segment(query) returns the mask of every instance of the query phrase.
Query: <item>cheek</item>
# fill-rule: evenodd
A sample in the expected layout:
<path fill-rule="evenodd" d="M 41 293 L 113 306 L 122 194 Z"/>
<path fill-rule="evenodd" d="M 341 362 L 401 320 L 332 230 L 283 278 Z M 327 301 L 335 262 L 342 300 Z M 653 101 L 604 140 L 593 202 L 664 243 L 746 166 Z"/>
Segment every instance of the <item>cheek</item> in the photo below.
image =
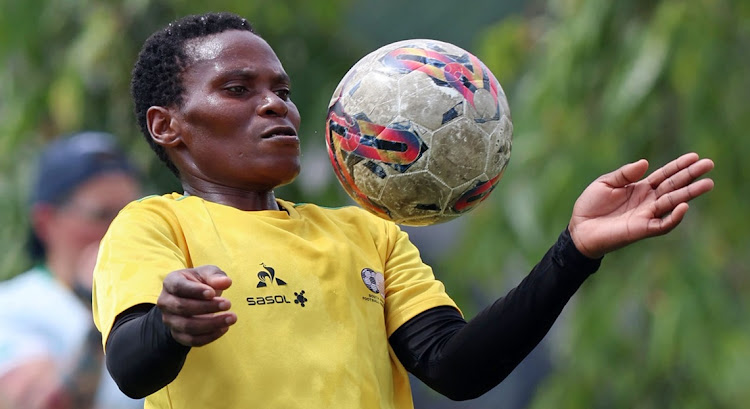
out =
<path fill-rule="evenodd" d="M 192 99 L 186 102 L 182 109 L 182 121 L 186 131 L 198 137 L 209 138 L 216 134 L 222 134 L 227 132 L 232 129 L 237 127 L 239 123 L 243 122 L 247 115 L 239 104 L 229 104 L 223 103 L 214 95 L 203 96 L 196 102 Z"/>
<path fill-rule="evenodd" d="M 295 128 L 299 131 L 300 126 L 301 122 L 301 116 L 296 105 L 292 102 L 290 102 L 289 107 L 288 117 L 291 122 L 293 123 Z"/>
<path fill-rule="evenodd" d="M 107 230 L 108 225 L 103 223 L 98 223 L 86 222 L 73 218 L 61 221 L 57 228 L 52 230 L 53 238 L 63 245 L 66 245 L 67 247 L 79 249 L 102 239 Z"/>

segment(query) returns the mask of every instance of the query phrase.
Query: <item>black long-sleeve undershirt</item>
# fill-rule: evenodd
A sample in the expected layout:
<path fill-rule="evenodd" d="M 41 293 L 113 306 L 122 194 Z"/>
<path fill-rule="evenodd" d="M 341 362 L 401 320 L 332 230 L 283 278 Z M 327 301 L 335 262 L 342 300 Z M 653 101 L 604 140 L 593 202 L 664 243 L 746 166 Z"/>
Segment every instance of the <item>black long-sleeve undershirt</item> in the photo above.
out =
<path fill-rule="evenodd" d="M 190 348 L 177 342 L 171 335 L 170 331 L 162 321 L 161 311 L 153 304 L 141 304 L 130 308 L 118 316 L 106 342 L 106 363 L 108 370 L 123 393 L 132 398 L 142 398 L 155 392 L 172 381 L 181 370 Z"/>
<path fill-rule="evenodd" d="M 522 282 L 507 294 L 485 309 L 467 323 L 453 307 L 436 307 L 423 312 L 408 321 L 394 332 L 388 340 L 404 367 L 433 389 L 454 400 L 463 400 L 478 397 L 501 382 L 545 336 L 570 298 L 589 275 L 598 269 L 601 260 L 589 260 L 577 250 L 566 229 L 555 244 Z M 127 395 L 135 398 L 147 396 L 171 382 L 180 371 L 190 348 L 177 343 L 161 320 L 161 312 L 151 304 L 143 304 L 131 308 L 118 316 L 107 341 L 107 367 L 120 388 Z"/>
<path fill-rule="evenodd" d="M 554 245 L 521 283 L 507 294 L 482 311 L 467 323 L 456 310 L 450 307 L 440 307 L 428 310 L 408 321 L 394 332 L 389 340 L 398 358 L 407 369 L 431 388 L 454 400 L 466 400 L 480 396 L 501 382 L 538 344 L 546 335 L 568 301 L 588 276 L 597 270 L 601 260 L 588 259 L 577 250 L 566 229 Z"/>

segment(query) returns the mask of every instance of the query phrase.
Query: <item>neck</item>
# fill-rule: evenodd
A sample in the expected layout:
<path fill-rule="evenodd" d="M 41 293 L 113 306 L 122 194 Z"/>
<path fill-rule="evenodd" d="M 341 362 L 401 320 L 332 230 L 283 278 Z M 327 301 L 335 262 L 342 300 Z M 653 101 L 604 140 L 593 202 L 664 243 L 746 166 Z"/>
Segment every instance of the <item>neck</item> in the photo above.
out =
<path fill-rule="evenodd" d="M 186 195 L 196 196 L 208 201 L 229 206 L 246 211 L 271 210 L 279 210 L 273 190 L 255 191 L 249 191 L 223 187 L 224 188 L 200 189 L 184 184 L 183 187 Z"/>

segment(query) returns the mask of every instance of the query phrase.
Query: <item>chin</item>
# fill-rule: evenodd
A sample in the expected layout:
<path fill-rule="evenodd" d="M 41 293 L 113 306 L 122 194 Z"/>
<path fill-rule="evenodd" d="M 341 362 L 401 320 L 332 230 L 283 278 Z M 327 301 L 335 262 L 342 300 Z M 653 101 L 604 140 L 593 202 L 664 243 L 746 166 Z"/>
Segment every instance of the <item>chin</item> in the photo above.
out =
<path fill-rule="evenodd" d="M 299 163 L 298 161 L 296 165 L 293 169 L 290 169 L 290 173 L 284 177 L 280 179 L 276 185 L 278 187 L 284 186 L 289 184 L 291 183 L 296 179 L 300 172 L 300 168 Z M 281 175 L 276 175 L 279 176 Z"/>

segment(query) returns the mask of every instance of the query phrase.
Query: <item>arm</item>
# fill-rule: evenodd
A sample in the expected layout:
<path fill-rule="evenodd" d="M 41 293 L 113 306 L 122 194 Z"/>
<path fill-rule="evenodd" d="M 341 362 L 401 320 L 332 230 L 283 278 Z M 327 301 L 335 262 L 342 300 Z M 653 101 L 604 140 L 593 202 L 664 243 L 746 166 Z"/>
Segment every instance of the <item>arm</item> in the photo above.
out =
<path fill-rule="evenodd" d="M 107 350 L 106 362 L 108 370 L 122 391 L 131 398 L 141 398 L 153 393 L 169 383 L 177 376 L 183 365 L 190 348 L 175 341 L 168 328 L 162 321 L 161 311 L 152 304 L 141 304 L 127 310 L 118 316 L 106 344 Z"/>
<path fill-rule="evenodd" d="M 700 160 L 696 154 L 686 154 L 652 173 L 648 178 L 641 180 L 649 165 L 644 159 L 597 178 L 582 194 L 576 202 L 569 226 L 569 235 L 565 231 L 556 244 L 520 285 L 466 324 L 457 311 L 447 308 L 438 308 L 426 311 L 404 324 L 390 338 L 394 351 L 405 367 L 433 388 L 453 399 L 466 399 L 479 396 L 503 380 L 545 335 L 565 304 L 587 276 L 598 268 L 598 260 L 605 254 L 639 240 L 667 233 L 679 224 L 688 209 L 688 201 L 711 190 L 714 182 L 709 179 L 697 180 L 713 168 L 713 162 L 707 159 Z"/>
<path fill-rule="evenodd" d="M 577 251 L 566 229 L 560 236 L 557 242 L 519 285 L 480 313 L 467 324 L 456 309 L 449 307 L 438 307 L 424 312 L 410 320 L 394 332 L 389 340 L 397 356 L 406 369 L 432 388 L 451 399 L 458 400 L 470 399 L 480 396 L 501 382 L 528 355 L 547 333 L 567 302 L 587 277 L 599 268 L 600 260 L 588 259 Z"/>
<path fill-rule="evenodd" d="M 3 374 L 0 378 L 0 408 L 35 409 L 54 408 L 46 403 L 54 393 L 61 388 L 61 377 L 57 369 L 57 363 L 50 357 L 40 357 L 29 360 Z"/>
<path fill-rule="evenodd" d="M 222 291 L 231 285 L 231 280 L 215 266 L 202 266 L 172 272 L 165 278 L 162 291 L 155 306 L 151 304 L 137 305 L 119 314 L 106 342 L 108 370 L 122 391 L 127 395 L 134 398 L 144 397 L 164 387 L 178 375 L 191 347 L 205 345 L 221 337 L 236 320 L 236 314 L 227 311 L 230 307 L 229 301 L 220 297 Z"/>

